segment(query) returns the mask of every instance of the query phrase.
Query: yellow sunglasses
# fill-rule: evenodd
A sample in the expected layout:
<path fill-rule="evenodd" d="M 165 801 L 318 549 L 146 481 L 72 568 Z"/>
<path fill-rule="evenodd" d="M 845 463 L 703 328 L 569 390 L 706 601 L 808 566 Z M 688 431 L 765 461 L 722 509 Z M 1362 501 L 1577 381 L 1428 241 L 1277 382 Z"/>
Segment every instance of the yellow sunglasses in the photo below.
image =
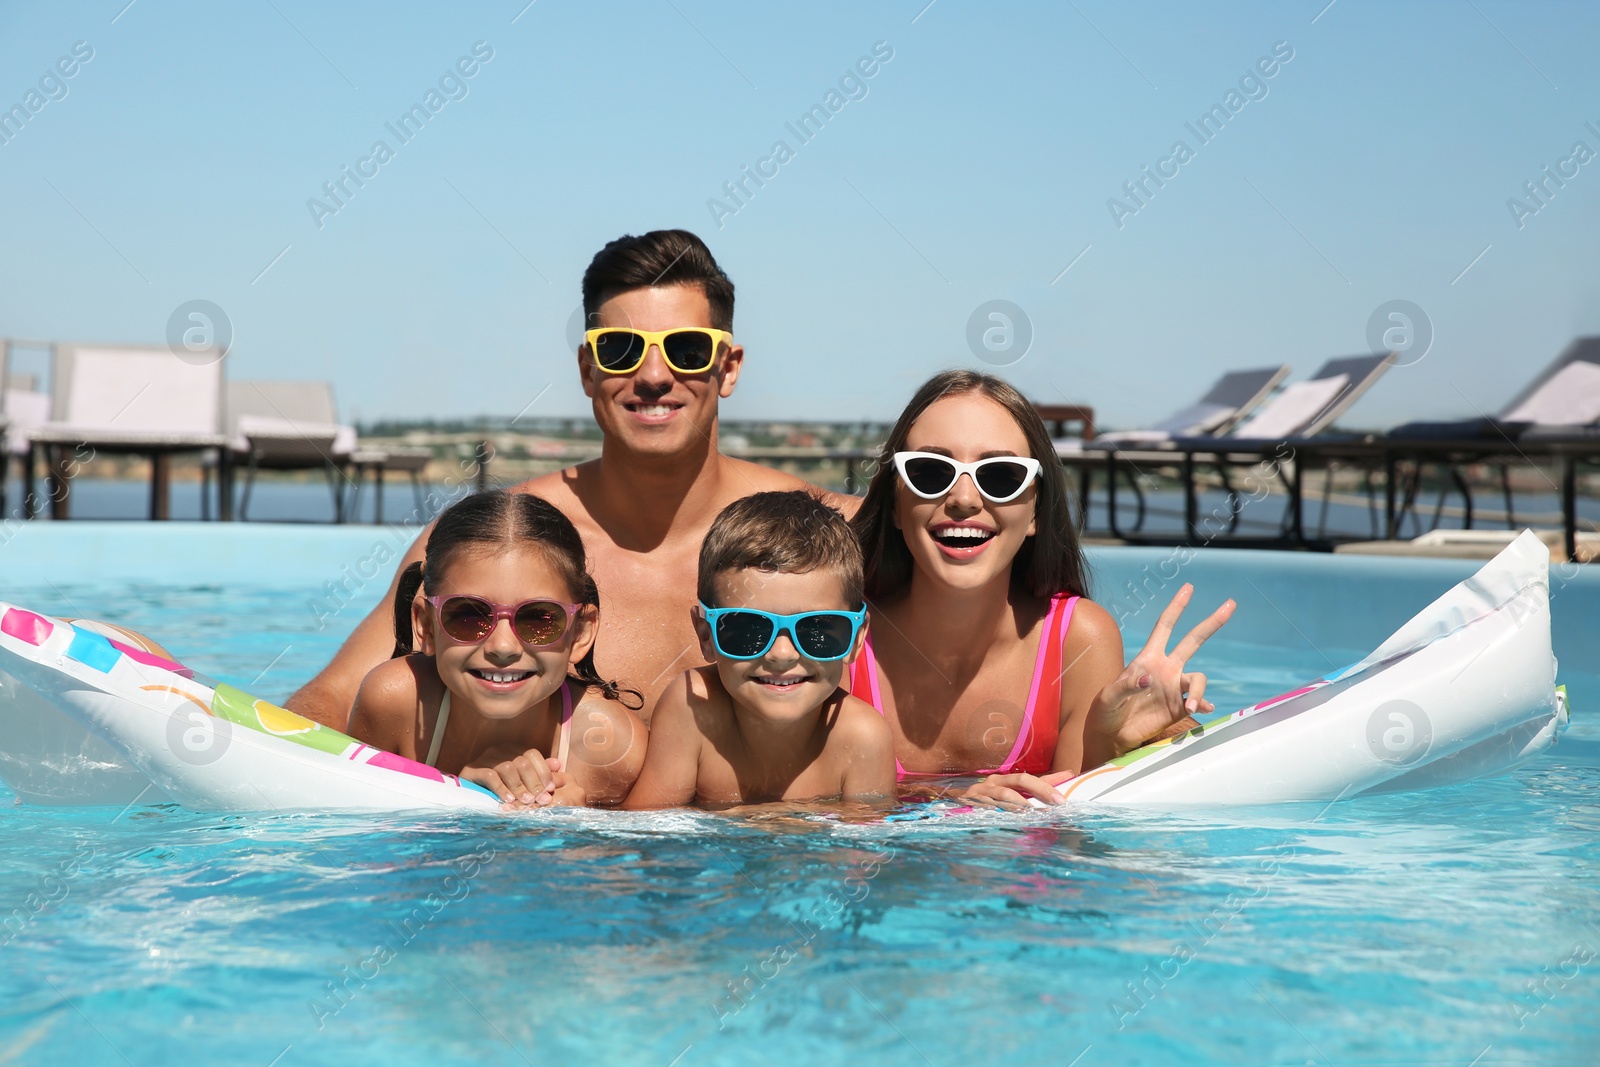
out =
<path fill-rule="evenodd" d="M 647 331 L 628 328 L 598 328 L 585 331 L 585 339 L 596 366 L 605 373 L 620 375 L 634 373 L 642 364 L 651 345 L 659 347 L 669 368 L 680 374 L 700 374 L 712 369 L 721 344 L 732 344 L 732 333 L 710 328 L 692 327 L 661 331 Z"/>

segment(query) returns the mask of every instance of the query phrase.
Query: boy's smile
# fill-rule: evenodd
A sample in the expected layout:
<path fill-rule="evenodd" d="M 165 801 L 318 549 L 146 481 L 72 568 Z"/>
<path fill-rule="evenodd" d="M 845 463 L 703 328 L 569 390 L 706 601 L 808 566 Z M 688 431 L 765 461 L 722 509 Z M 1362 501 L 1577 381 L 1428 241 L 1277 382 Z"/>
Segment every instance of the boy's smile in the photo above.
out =
<path fill-rule="evenodd" d="M 750 680 L 755 683 L 779 692 L 791 689 L 795 686 L 813 679 L 814 675 L 808 671 L 801 670 L 800 672 L 787 672 L 782 674 L 772 673 L 758 673 L 750 676 Z"/>
<path fill-rule="evenodd" d="M 715 664 L 723 684 L 738 710 L 746 710 L 773 724 L 796 722 L 815 711 L 838 689 L 848 662 L 859 648 L 861 637 L 849 658 L 824 662 L 805 657 L 795 646 L 789 632 L 779 633 L 763 656 L 745 661 L 717 655 L 704 619 L 695 620 L 704 655 Z M 841 577 L 827 569 L 795 574 L 746 569 L 718 574 L 715 580 L 716 607 L 753 609 L 779 614 L 855 609 L 856 605 L 847 603 Z"/>

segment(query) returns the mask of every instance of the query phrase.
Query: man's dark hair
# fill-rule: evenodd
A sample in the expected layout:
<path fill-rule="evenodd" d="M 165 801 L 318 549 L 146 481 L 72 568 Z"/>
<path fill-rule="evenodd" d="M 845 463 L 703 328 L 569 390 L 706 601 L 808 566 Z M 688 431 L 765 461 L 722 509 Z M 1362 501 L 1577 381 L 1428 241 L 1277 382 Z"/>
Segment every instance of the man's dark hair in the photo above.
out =
<path fill-rule="evenodd" d="M 692 285 L 701 287 L 710 305 L 711 327 L 731 332 L 734 307 L 734 285 L 717 264 L 709 249 L 699 237 L 685 230 L 656 230 L 640 236 L 625 235 L 606 244 L 593 258 L 582 279 L 582 294 L 586 325 L 591 328 L 596 325 L 594 316 L 602 302 L 623 292 L 654 286 Z"/>

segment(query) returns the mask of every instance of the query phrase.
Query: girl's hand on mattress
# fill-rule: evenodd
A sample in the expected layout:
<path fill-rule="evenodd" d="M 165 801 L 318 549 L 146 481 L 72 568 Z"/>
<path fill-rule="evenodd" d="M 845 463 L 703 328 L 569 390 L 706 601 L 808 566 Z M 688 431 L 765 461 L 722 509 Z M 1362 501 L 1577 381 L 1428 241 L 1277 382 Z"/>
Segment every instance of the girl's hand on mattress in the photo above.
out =
<path fill-rule="evenodd" d="M 1053 779 L 1067 779 L 1071 774 L 1054 774 L 1043 777 L 1025 773 L 993 774 L 969 787 L 960 795 L 960 799 L 970 801 L 982 806 L 996 806 L 1009 810 L 1027 809 L 1029 799 L 1035 799 L 1046 805 L 1060 804 L 1062 800 L 1052 783 Z"/>
<path fill-rule="evenodd" d="M 513 808 L 530 808 L 548 806 L 554 802 L 556 791 L 566 786 L 566 775 L 562 772 L 560 760 L 546 757 L 535 748 L 521 752 L 503 748 L 485 750 L 470 765 L 463 768 L 460 776 L 493 791 L 506 806 Z"/>
<path fill-rule="evenodd" d="M 1194 628 L 1168 653 L 1166 649 L 1175 625 L 1192 596 L 1193 586 L 1185 583 L 1162 613 L 1143 648 L 1115 679 L 1100 692 L 1090 710 L 1090 729 L 1109 741 L 1113 758 L 1144 744 L 1187 716 L 1208 713 L 1215 707 L 1204 698 L 1206 674 L 1186 671 L 1187 663 L 1202 645 L 1228 621 L 1237 605 L 1230 599 Z"/>

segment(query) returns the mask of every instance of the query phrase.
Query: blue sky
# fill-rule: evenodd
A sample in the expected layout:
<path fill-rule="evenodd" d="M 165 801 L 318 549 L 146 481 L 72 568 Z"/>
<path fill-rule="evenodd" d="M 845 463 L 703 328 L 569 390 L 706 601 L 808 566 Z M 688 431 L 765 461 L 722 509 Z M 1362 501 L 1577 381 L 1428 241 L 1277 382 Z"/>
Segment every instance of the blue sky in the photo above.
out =
<path fill-rule="evenodd" d="M 1583 141 L 1600 152 L 1599 11 L 1587 4 L 1325 2 L 1233 5 L 981 4 L 952 0 L 783 6 L 694 0 L 325 6 L 302 0 L 245 0 L 227 5 L 115 1 L 0 5 L 0 108 L 20 103 L 80 40 L 94 52 L 0 149 L 0 189 L 8 206 L 0 271 L 0 336 L 160 343 L 174 308 L 199 298 L 224 308 L 235 333 L 227 371 L 234 378 L 332 378 L 346 417 L 585 413 L 565 341 L 583 267 L 602 243 L 622 233 L 676 225 L 700 232 L 738 285 L 737 332 L 749 359 L 727 418 L 892 418 L 919 380 L 948 365 L 981 365 L 966 341 L 972 311 L 993 298 L 1021 306 L 1034 334 L 1028 353 L 1002 371 L 1038 400 L 1091 402 L 1108 424 L 1131 425 L 1181 405 L 1227 368 L 1289 361 L 1305 377 L 1326 358 L 1364 351 L 1372 311 L 1397 298 L 1422 307 L 1435 335 L 1426 357 L 1391 372 L 1346 420 L 1364 426 L 1497 409 L 1575 334 L 1600 331 L 1600 160 L 1583 165 L 1519 227 L 1506 203 Z M 878 45 L 893 52 L 806 144 L 787 130 Z M 1293 50 L 1207 144 L 1187 129 L 1279 45 Z M 494 55 L 440 93 L 441 109 L 405 144 L 387 129 L 481 43 Z M 1182 138 L 1194 155 L 1134 213 L 1115 220 L 1107 201 L 1166 157 Z M 733 214 L 707 205 L 782 140 L 793 153 Z M 378 169 L 333 215 L 307 207 L 345 167 Z M 382 139 L 394 157 L 361 164 Z"/>

